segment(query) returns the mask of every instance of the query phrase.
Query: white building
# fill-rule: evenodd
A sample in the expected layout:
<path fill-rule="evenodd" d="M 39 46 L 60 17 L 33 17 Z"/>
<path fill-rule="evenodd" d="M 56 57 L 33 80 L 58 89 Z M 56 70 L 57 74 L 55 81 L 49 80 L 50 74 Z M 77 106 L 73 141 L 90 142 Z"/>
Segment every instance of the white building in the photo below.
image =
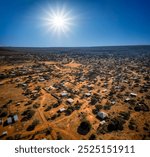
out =
<path fill-rule="evenodd" d="M 7 135 L 7 131 L 3 131 L 5 132 L 2 132 L 2 135 Z"/>
<path fill-rule="evenodd" d="M 130 96 L 136 97 L 138 95 L 135 93 L 130 93 Z"/>
<path fill-rule="evenodd" d="M 7 123 L 10 124 L 12 124 L 12 118 L 10 117 L 7 118 Z"/>
<path fill-rule="evenodd" d="M 37 79 L 40 81 L 38 82 L 41 82 L 46 81 L 44 80 L 46 79 L 42 78 Z"/>
<path fill-rule="evenodd" d="M 91 93 L 85 93 L 85 96 L 89 97 L 90 95 L 91 97 Z"/>
<path fill-rule="evenodd" d="M 59 111 L 62 112 L 66 110 L 65 108 L 60 108 Z"/>
<path fill-rule="evenodd" d="M 108 114 L 104 112 L 98 112 L 97 116 L 103 120 L 108 117 Z"/>
<path fill-rule="evenodd" d="M 75 101 L 71 98 L 70 98 L 66 100 L 68 101 L 67 102 L 71 104 Z"/>
<path fill-rule="evenodd" d="M 66 91 L 62 91 L 64 92 L 61 92 L 61 96 L 63 97 L 68 96 L 68 93 Z"/>
<path fill-rule="evenodd" d="M 18 121 L 18 115 L 14 115 L 13 117 L 15 122 Z"/>

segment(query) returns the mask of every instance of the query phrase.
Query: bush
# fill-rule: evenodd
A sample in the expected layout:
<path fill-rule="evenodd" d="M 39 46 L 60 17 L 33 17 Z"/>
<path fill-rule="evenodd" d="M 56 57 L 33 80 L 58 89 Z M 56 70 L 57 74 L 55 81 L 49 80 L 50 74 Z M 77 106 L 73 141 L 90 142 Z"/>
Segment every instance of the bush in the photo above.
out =
<path fill-rule="evenodd" d="M 104 105 L 103 109 L 104 107 L 104 110 L 110 110 L 111 109 L 111 105 Z"/>
<path fill-rule="evenodd" d="M 56 103 L 52 105 L 54 107 L 52 108 L 56 108 L 61 104 L 58 103 Z"/>
<path fill-rule="evenodd" d="M 15 139 L 11 136 L 9 136 L 5 139 L 8 140 L 13 140 Z"/>
<path fill-rule="evenodd" d="M 149 107 L 145 104 L 137 104 L 134 108 L 134 110 L 138 112 L 142 111 L 147 112 L 149 111 Z"/>
<path fill-rule="evenodd" d="M 120 120 L 119 117 L 117 118 L 112 119 L 110 123 L 109 123 L 107 128 L 109 132 L 121 130 L 123 130 L 123 126 L 124 122 L 121 118 Z"/>
<path fill-rule="evenodd" d="M 123 112 L 123 111 L 119 113 L 123 118 L 123 119 L 128 120 L 130 117 L 130 112 Z"/>
<path fill-rule="evenodd" d="M 55 120 L 57 117 L 56 113 L 55 116 L 54 114 L 51 118 L 51 120 Z"/>
<path fill-rule="evenodd" d="M 34 130 L 35 127 L 39 124 L 39 120 L 34 120 L 31 125 L 28 126 L 27 131 L 31 131 Z"/>
<path fill-rule="evenodd" d="M 96 138 L 96 137 L 93 133 L 89 138 L 89 140 L 95 140 Z"/>
<path fill-rule="evenodd" d="M 20 121 L 29 120 L 34 116 L 35 112 L 36 111 L 32 110 L 29 109 L 25 111 L 21 114 L 24 116 L 22 120 Z"/>
<path fill-rule="evenodd" d="M 31 131 L 34 130 L 35 126 L 31 124 L 31 125 L 28 126 L 27 131 Z"/>
<path fill-rule="evenodd" d="M 50 107 L 49 105 L 44 111 L 46 112 L 52 109 L 51 105 Z"/>
<path fill-rule="evenodd" d="M 102 109 L 104 107 L 101 105 L 95 105 L 95 107 L 98 111 Z"/>
<path fill-rule="evenodd" d="M 3 112 L 0 114 L 0 118 L 5 117 L 7 116 L 7 112 Z"/>
<path fill-rule="evenodd" d="M 77 129 L 77 132 L 82 135 L 84 135 L 88 134 L 91 129 L 91 125 L 88 121 L 85 121 L 81 122 L 81 123 Z"/>
<path fill-rule="evenodd" d="M 137 130 L 137 126 L 134 120 L 132 119 L 131 119 L 128 126 L 130 130 Z"/>
<path fill-rule="evenodd" d="M 89 103 L 92 105 L 94 105 L 99 101 L 95 98 L 91 98 L 91 102 Z"/>
<path fill-rule="evenodd" d="M 78 110 L 82 107 L 79 105 L 75 105 L 74 109 L 77 110 Z"/>
<path fill-rule="evenodd" d="M 65 112 L 65 116 L 67 116 L 71 115 L 72 111 L 73 110 L 67 109 Z"/>
<path fill-rule="evenodd" d="M 97 109 L 92 109 L 92 113 L 95 115 L 98 115 L 96 114 L 100 111 Z"/>
<path fill-rule="evenodd" d="M 40 106 L 40 104 L 37 104 L 37 103 L 33 105 L 33 108 L 39 108 Z"/>
<path fill-rule="evenodd" d="M 47 130 L 45 134 L 47 136 L 51 134 L 51 130 Z"/>
<path fill-rule="evenodd" d="M 76 109 L 72 106 L 70 106 L 66 109 L 68 110 L 65 110 L 65 115 L 68 116 Z"/>

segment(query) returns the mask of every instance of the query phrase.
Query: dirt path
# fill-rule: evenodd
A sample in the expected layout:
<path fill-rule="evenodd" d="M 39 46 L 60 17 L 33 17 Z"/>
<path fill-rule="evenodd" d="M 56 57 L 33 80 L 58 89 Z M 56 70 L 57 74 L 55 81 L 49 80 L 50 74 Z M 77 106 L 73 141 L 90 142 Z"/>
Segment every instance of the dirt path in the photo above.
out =
<path fill-rule="evenodd" d="M 57 123 L 61 123 L 61 121 L 62 121 L 68 118 L 69 117 L 64 117 L 61 119 L 57 120 L 53 122 L 48 122 L 45 117 L 42 110 L 42 106 L 44 105 L 44 102 L 46 98 L 46 94 L 47 94 L 42 88 L 42 94 L 43 94 L 42 98 L 40 102 L 41 106 L 38 110 L 38 112 L 42 120 L 42 125 L 44 126 L 53 128 L 54 131 L 59 132 L 65 134 L 65 135 L 71 137 L 68 139 L 76 139 L 76 137 L 72 135 L 70 135 L 70 134 L 67 130 L 63 130 L 63 129 L 57 127 L 56 125 Z M 70 127 L 69 128 L 70 130 Z"/>

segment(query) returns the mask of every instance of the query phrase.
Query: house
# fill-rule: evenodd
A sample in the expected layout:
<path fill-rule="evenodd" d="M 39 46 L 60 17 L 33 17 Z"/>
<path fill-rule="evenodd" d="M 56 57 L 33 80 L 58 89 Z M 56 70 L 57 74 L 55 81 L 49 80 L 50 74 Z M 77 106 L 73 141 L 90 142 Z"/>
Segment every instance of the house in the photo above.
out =
<path fill-rule="evenodd" d="M 135 97 L 138 95 L 135 93 L 130 93 L 130 96 Z"/>
<path fill-rule="evenodd" d="M 115 86 L 115 89 L 120 89 L 122 87 L 120 86 Z"/>
<path fill-rule="evenodd" d="M 24 87 L 27 87 L 27 84 L 26 83 L 22 83 L 23 88 Z"/>
<path fill-rule="evenodd" d="M 106 82 L 105 81 L 103 85 L 106 86 L 109 84 Z"/>
<path fill-rule="evenodd" d="M 60 108 L 59 111 L 62 112 L 66 110 L 65 108 Z"/>
<path fill-rule="evenodd" d="M 70 98 L 66 100 L 68 101 L 67 102 L 70 104 L 71 104 L 75 101 L 71 98 Z"/>
<path fill-rule="evenodd" d="M 16 123 L 18 120 L 18 115 L 14 115 L 13 118 Z"/>
<path fill-rule="evenodd" d="M 107 121 L 103 120 L 99 123 L 102 125 L 106 123 L 106 122 Z"/>
<path fill-rule="evenodd" d="M 56 88 L 54 86 L 50 86 L 50 89 L 55 90 Z"/>
<path fill-rule="evenodd" d="M 7 131 L 3 131 L 5 132 L 2 132 L 2 136 L 7 135 Z"/>
<path fill-rule="evenodd" d="M 113 104 L 113 105 L 117 102 L 113 100 L 112 102 L 111 100 L 111 104 Z"/>
<path fill-rule="evenodd" d="M 61 91 L 61 96 L 64 97 L 68 95 L 69 94 L 65 91 L 63 91 L 62 93 Z"/>
<path fill-rule="evenodd" d="M 19 103 L 16 103 L 16 106 L 18 106 L 22 103 L 17 102 Z"/>
<path fill-rule="evenodd" d="M 126 98 L 125 101 L 125 102 L 129 102 L 130 100 L 130 98 Z"/>
<path fill-rule="evenodd" d="M 44 90 L 48 92 L 50 91 L 50 87 L 45 87 Z"/>
<path fill-rule="evenodd" d="M 85 93 L 86 98 L 87 97 L 91 96 L 91 93 Z"/>
<path fill-rule="evenodd" d="M 45 81 L 45 79 L 43 78 L 39 78 L 38 81 L 41 82 Z"/>
<path fill-rule="evenodd" d="M 10 124 L 12 124 L 12 117 L 8 117 L 7 119 L 7 123 Z"/>
<path fill-rule="evenodd" d="M 98 118 L 102 119 L 103 120 L 107 118 L 108 116 L 108 114 L 104 112 L 98 112 L 97 114 Z"/>
<path fill-rule="evenodd" d="M 87 89 L 89 90 L 93 90 L 93 85 L 87 85 Z"/>

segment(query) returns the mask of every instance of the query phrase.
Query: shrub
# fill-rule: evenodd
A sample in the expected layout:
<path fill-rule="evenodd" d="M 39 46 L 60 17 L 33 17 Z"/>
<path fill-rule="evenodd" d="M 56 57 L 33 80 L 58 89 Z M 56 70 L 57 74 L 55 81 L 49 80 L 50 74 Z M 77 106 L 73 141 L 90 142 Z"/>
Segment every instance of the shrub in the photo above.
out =
<path fill-rule="evenodd" d="M 88 134 L 91 129 L 91 125 L 88 121 L 85 121 L 81 122 L 81 123 L 77 129 L 77 132 L 82 135 L 84 135 Z"/>
<path fill-rule="evenodd" d="M 24 121 L 29 120 L 34 116 L 35 112 L 36 111 L 32 110 L 29 109 L 25 111 L 21 114 L 24 116 L 22 120 L 20 121 Z"/>
<path fill-rule="evenodd" d="M 89 138 L 89 140 L 95 140 L 96 138 L 96 137 L 93 133 Z"/>
<path fill-rule="evenodd" d="M 0 114 L 0 118 L 7 116 L 7 112 L 3 112 Z"/>
<path fill-rule="evenodd" d="M 33 121 L 31 125 L 28 126 L 27 131 L 31 131 L 35 129 L 34 128 L 39 124 L 39 119 L 38 121 L 37 119 Z"/>

